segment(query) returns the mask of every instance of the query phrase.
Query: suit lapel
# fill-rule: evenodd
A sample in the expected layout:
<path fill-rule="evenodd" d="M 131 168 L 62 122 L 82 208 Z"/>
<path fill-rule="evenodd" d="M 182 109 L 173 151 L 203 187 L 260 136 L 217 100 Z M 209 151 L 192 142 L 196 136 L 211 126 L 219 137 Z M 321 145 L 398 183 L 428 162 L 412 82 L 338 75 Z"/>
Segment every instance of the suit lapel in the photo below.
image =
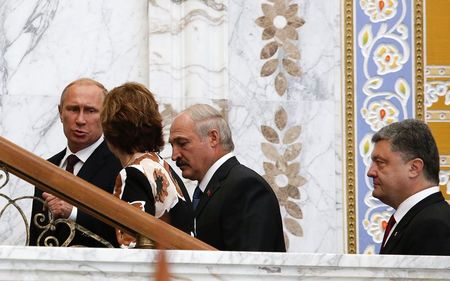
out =
<path fill-rule="evenodd" d="M 194 213 L 194 217 L 197 217 L 201 213 L 203 209 L 207 204 L 209 200 L 213 197 L 217 190 L 219 190 L 222 186 L 222 182 L 224 178 L 226 178 L 232 168 L 239 163 L 236 157 L 232 157 L 222 164 L 219 168 L 214 174 L 207 186 L 204 192 Z"/>
<path fill-rule="evenodd" d="M 401 240 L 405 230 L 415 216 L 422 210 L 428 206 L 437 202 L 444 200 L 443 196 L 442 196 L 441 192 L 437 192 L 425 198 L 410 209 L 400 221 L 394 230 L 390 237 L 386 243 L 385 247 L 381 248 L 380 254 L 391 253 L 395 248 Z"/>
<path fill-rule="evenodd" d="M 48 161 L 55 165 L 60 166 L 61 162 L 61 161 L 65 155 L 66 153 L 66 149 L 63 150 L 57 154 L 53 156 L 46 161 Z"/>
<path fill-rule="evenodd" d="M 77 176 L 89 182 L 91 182 L 91 180 L 97 173 L 99 169 L 101 169 L 107 159 L 108 152 L 107 149 L 105 141 L 103 141 L 94 151 L 83 165 L 79 172 L 78 172 Z"/>

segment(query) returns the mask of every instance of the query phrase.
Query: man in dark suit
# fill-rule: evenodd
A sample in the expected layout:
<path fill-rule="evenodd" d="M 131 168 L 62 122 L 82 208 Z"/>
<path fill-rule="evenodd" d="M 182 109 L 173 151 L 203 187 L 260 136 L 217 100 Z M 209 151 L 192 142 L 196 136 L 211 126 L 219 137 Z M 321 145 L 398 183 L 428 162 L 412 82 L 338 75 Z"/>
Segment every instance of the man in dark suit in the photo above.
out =
<path fill-rule="evenodd" d="M 100 113 L 107 90 L 103 85 L 93 79 L 83 78 L 71 83 L 63 90 L 58 108 L 65 135 L 67 139 L 67 148 L 47 160 L 108 192 L 112 193 L 116 177 L 121 168 L 120 162 L 109 150 L 102 137 L 102 131 L 100 119 Z M 41 201 L 33 200 L 32 214 L 30 226 L 30 245 L 45 245 L 103 247 L 108 243 L 112 246 L 117 246 L 117 242 L 113 228 L 83 212 L 70 204 L 48 193 L 43 193 L 36 188 L 35 195 L 48 203 L 48 208 L 54 219 L 68 219 L 107 241 L 101 244 L 98 239 L 94 239 L 85 233 L 76 230 L 73 240 L 68 239 L 71 233 L 68 224 L 58 222 L 55 229 L 44 231 L 40 226 L 45 226 L 48 222 L 48 217 L 42 222 L 34 222 L 35 215 L 41 213 L 47 214 Z M 74 163 L 70 163 L 74 154 L 77 158 Z"/>
<path fill-rule="evenodd" d="M 396 210 L 389 221 L 381 247 L 380 254 L 433 255 L 450 255 L 450 208 L 439 189 L 439 153 L 434 139 L 430 130 L 426 124 L 417 120 L 410 119 L 391 124 L 383 128 L 372 137 L 372 141 L 375 145 L 371 156 L 372 162 L 367 175 L 373 179 L 373 196 Z"/>
<path fill-rule="evenodd" d="M 244 165 L 240 164 L 232 152 L 234 147 L 229 126 L 219 112 L 210 106 L 203 104 L 197 104 L 186 109 L 175 118 L 170 129 L 170 142 L 172 146 L 172 158 L 181 170 L 183 177 L 198 181 L 198 185 L 194 193 L 193 199 L 195 236 L 201 240 L 221 250 L 246 251 L 270 251 L 285 252 L 285 246 L 279 204 L 275 195 L 268 183 L 258 174 Z"/>

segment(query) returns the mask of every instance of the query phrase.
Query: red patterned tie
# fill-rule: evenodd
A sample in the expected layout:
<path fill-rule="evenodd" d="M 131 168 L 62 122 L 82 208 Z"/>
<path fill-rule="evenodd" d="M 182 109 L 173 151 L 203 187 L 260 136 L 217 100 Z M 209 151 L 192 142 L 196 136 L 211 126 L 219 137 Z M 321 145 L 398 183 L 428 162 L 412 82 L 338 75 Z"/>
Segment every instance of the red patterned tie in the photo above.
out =
<path fill-rule="evenodd" d="M 396 221 L 393 215 L 390 218 L 386 227 L 383 239 L 382 244 L 381 244 L 383 248 L 385 245 L 385 243 L 393 226 L 395 225 Z"/>
<path fill-rule="evenodd" d="M 66 171 L 67 171 L 73 174 L 74 172 L 74 168 L 75 164 L 79 162 L 80 160 L 76 155 L 72 154 L 68 156 L 67 160 Z"/>

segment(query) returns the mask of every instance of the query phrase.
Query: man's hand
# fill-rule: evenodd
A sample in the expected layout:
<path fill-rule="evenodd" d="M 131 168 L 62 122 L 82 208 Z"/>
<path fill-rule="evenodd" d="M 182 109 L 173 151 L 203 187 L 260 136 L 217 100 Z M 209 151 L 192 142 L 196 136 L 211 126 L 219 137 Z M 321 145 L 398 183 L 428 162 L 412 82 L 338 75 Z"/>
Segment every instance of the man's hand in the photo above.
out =
<path fill-rule="evenodd" d="M 53 215 L 55 219 L 62 218 L 69 218 L 70 215 L 72 211 L 73 205 L 70 204 L 62 200 L 55 196 L 45 192 L 42 195 L 43 199 L 48 203 L 48 207 L 50 211 Z"/>

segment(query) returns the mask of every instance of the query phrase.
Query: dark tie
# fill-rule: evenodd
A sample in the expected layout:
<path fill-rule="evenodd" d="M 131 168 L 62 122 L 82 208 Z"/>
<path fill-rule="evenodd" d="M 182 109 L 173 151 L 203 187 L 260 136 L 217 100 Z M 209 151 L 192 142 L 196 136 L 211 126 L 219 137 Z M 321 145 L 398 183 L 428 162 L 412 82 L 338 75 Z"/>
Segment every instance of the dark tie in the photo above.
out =
<path fill-rule="evenodd" d="M 201 197 L 203 193 L 198 185 L 197 186 L 194 191 L 193 196 L 193 206 L 194 212 L 197 207 L 199 203 Z"/>
<path fill-rule="evenodd" d="M 386 227 L 383 239 L 381 246 L 384 247 L 387 239 L 392 228 L 396 222 L 396 221 L 393 214 L 390 218 Z"/>
<path fill-rule="evenodd" d="M 75 164 L 79 162 L 80 160 L 76 155 L 72 154 L 68 156 L 67 160 L 66 171 L 67 171 L 73 174 L 74 172 L 74 168 Z"/>

